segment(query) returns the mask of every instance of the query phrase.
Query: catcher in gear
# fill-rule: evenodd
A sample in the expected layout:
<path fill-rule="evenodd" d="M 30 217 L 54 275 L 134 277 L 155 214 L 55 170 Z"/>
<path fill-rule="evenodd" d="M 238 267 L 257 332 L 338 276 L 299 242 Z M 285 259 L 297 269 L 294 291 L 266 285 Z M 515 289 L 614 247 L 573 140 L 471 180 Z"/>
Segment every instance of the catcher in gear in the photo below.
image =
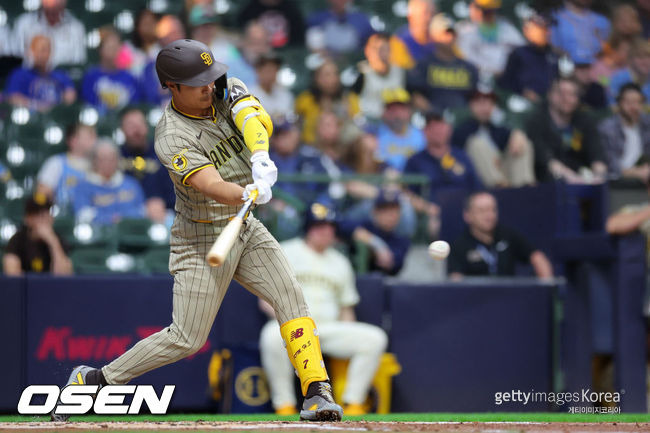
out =
<path fill-rule="evenodd" d="M 257 204 L 267 203 L 272 197 L 271 188 L 277 178 L 277 169 L 268 154 L 268 138 L 272 131 L 272 124 L 267 112 L 239 79 L 226 77 L 227 66 L 216 61 L 207 45 L 194 40 L 182 39 L 165 46 L 157 56 L 156 68 L 161 85 L 171 91 L 172 97 L 155 130 L 155 151 L 160 161 L 167 169 L 176 189 L 176 217 L 171 230 L 169 271 L 174 276 L 172 324 L 162 330 L 140 341 L 118 358 L 99 369 L 81 365 L 72 371 L 68 384 L 124 384 L 149 371 L 184 358 L 198 351 L 206 341 L 222 300 L 233 278 L 248 290 L 274 307 L 288 356 L 300 380 L 304 400 L 300 416 L 304 420 L 339 421 L 343 410 L 333 400 L 327 372 L 324 367 L 317 330 L 295 276 L 277 241 L 251 213 L 246 216 L 240 234 L 221 267 L 209 267 L 205 260 L 206 253 L 230 218 L 235 215 L 253 190 L 258 190 Z M 53 417 L 61 420 L 54 410 Z"/>

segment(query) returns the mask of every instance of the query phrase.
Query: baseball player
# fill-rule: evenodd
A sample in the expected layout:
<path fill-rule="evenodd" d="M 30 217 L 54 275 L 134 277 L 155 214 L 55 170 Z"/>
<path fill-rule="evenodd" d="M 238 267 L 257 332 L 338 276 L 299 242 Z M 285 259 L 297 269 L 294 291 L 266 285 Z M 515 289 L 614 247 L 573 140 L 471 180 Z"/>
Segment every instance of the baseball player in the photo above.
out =
<path fill-rule="evenodd" d="M 268 156 L 268 137 L 272 132 L 272 124 L 268 115 L 255 97 L 248 94 L 246 86 L 239 79 L 226 77 L 227 66 L 216 61 L 207 45 L 194 40 L 185 39 L 175 41 L 164 47 L 157 56 L 156 69 L 162 86 L 170 89 L 172 98 L 155 130 L 155 151 L 162 164 L 166 167 L 175 186 L 176 198 L 176 217 L 171 230 L 169 272 L 174 276 L 173 299 L 173 320 L 171 325 L 139 342 L 125 353 L 100 369 L 80 365 L 72 371 L 67 384 L 124 384 L 149 371 L 192 355 L 204 345 L 229 284 L 233 278 L 254 294 L 272 305 L 279 323 L 286 350 L 300 380 L 304 401 L 300 416 L 303 420 L 336 421 L 342 418 L 342 408 L 334 402 L 321 353 L 317 331 L 296 278 L 278 243 L 261 223 L 251 214 L 247 215 L 239 236 L 222 266 L 214 269 L 206 264 L 206 254 L 229 219 L 235 215 L 253 190 L 258 190 L 257 204 L 265 204 L 271 199 L 271 188 L 277 177 L 277 169 Z"/>
<path fill-rule="evenodd" d="M 311 312 L 318 325 L 319 335 L 324 353 L 340 358 L 350 358 L 345 389 L 343 396 L 346 415 L 358 415 L 365 413 L 364 403 L 381 357 L 387 346 L 387 336 L 383 330 L 375 326 L 355 321 L 354 305 L 360 300 L 355 286 L 353 269 L 348 259 L 332 247 L 335 241 L 334 212 L 322 204 L 316 203 L 309 208 L 306 219 L 305 238 L 297 238 L 284 242 L 282 246 L 302 287 Z M 262 361 L 270 387 L 273 406 L 278 414 L 288 414 L 295 413 L 296 400 L 294 392 L 292 368 L 282 350 L 281 336 L 275 321 L 269 321 L 261 331 L 260 346 Z M 273 310 L 261 302 L 264 311 L 273 316 Z"/>

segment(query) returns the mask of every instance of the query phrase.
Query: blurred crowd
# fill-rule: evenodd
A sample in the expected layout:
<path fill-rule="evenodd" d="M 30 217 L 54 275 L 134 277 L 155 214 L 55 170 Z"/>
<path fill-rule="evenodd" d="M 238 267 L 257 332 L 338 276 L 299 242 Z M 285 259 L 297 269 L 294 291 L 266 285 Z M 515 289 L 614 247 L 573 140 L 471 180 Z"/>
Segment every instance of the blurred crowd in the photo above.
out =
<path fill-rule="evenodd" d="M 3 102 L 44 113 L 56 106 L 81 103 L 94 107 L 100 115 L 119 112 L 123 144 L 99 136 L 94 126 L 71 120 L 64 137 L 68 152 L 47 158 L 37 175 L 34 191 L 80 221 L 104 226 L 134 216 L 169 225 L 173 216 L 174 192 L 169 178 L 153 153 L 151 126 L 139 104 L 164 107 L 171 95 L 160 87 L 155 70 L 156 54 L 167 43 L 186 36 L 208 44 L 216 59 L 228 65 L 228 75 L 242 79 L 275 120 L 270 153 L 282 176 L 268 210 L 260 208 L 260 216 L 273 212 L 280 239 L 299 235 L 302 205 L 318 201 L 338 210 L 340 234 L 354 248 L 362 244 L 371 251 L 368 267 L 391 275 L 399 273 L 413 236 L 425 234 L 420 240 L 436 240 L 440 225 L 439 193 L 456 188 L 471 192 L 495 188 L 528 186 L 553 181 L 590 185 L 618 179 L 644 185 L 650 177 L 650 121 L 645 100 L 650 96 L 650 1 L 610 2 L 595 12 L 591 0 L 530 3 L 516 24 L 508 19 L 501 0 L 468 0 L 466 17 L 461 20 L 442 12 L 434 0 L 405 1 L 406 22 L 391 33 L 350 0 L 328 0 L 324 9 L 305 15 L 297 0 L 246 0 L 239 9 L 235 26 L 225 26 L 212 1 L 186 0 L 182 14 L 161 16 L 145 8 L 135 15 L 132 35 L 124 35 L 109 25 L 99 28 L 99 44 L 96 50 L 87 49 L 87 28 L 67 7 L 66 0 L 43 0 L 39 11 L 26 12 L 0 28 L 0 56 L 20 60 L 15 69 L 1 71 L 5 76 L 1 95 Z M 289 64 L 305 63 L 310 71 L 304 89 L 293 89 Z M 83 77 L 75 82 L 66 72 L 73 64 L 85 67 Z M 309 179 L 296 182 L 291 175 L 310 175 Z M 522 249 L 529 258 L 533 247 Z M 303 52 L 304 60 L 290 57 Z"/>

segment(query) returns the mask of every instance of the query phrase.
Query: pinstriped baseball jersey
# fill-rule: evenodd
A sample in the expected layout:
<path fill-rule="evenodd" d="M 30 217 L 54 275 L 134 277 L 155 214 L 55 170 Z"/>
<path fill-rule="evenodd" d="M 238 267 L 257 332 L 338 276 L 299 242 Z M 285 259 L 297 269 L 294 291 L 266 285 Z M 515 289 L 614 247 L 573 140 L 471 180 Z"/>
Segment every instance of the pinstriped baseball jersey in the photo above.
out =
<path fill-rule="evenodd" d="M 221 204 L 207 197 L 187 184 L 187 180 L 191 175 L 204 168 L 214 166 L 225 181 L 235 183 L 243 187 L 253 182 L 250 161 L 251 153 L 244 143 L 243 137 L 231 119 L 228 102 L 215 99 L 212 106 L 213 114 L 207 118 L 189 115 L 178 110 L 174 105 L 173 101 L 168 105 L 155 130 L 155 151 L 160 161 L 167 169 L 174 184 L 176 196 L 175 210 L 183 217 L 195 221 L 214 222 L 222 226 L 239 210 L 239 206 L 232 206 Z M 234 85 L 242 86 L 245 92 L 247 87 L 239 80 L 231 78 L 228 82 L 230 89 Z"/>

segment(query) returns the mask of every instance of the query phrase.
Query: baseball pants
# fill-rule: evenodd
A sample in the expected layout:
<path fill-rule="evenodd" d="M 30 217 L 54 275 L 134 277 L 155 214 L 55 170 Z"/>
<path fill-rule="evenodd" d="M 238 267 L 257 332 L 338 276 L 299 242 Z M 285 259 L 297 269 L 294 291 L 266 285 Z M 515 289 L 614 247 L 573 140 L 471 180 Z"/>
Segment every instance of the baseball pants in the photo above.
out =
<path fill-rule="evenodd" d="M 339 322 L 317 323 L 317 326 L 322 352 L 333 357 L 345 359 L 350 359 L 347 375 L 346 386 L 343 397 L 343 401 L 348 404 L 360 404 L 364 402 L 373 379 L 381 357 L 386 349 L 388 340 L 384 331 L 378 327 L 369 324 L 358 322 Z M 273 406 L 277 409 L 284 406 L 296 405 L 296 398 L 294 388 L 294 370 L 289 360 L 281 338 L 279 327 L 275 321 L 269 321 L 262 329 L 260 339 L 260 347 L 262 364 L 269 382 Z"/>
<path fill-rule="evenodd" d="M 198 351 L 206 342 L 219 308 L 232 279 L 237 281 L 248 290 L 273 306 L 280 324 L 309 314 L 301 289 L 289 264 L 277 241 L 257 219 L 250 215 L 222 267 L 213 268 L 206 264 L 205 256 L 222 228 L 210 224 L 196 223 L 178 216 L 172 230 L 170 261 L 170 273 L 174 276 L 172 324 L 162 330 L 140 341 L 128 351 L 101 369 L 108 384 L 124 384 L 149 371 L 187 357 Z"/>

